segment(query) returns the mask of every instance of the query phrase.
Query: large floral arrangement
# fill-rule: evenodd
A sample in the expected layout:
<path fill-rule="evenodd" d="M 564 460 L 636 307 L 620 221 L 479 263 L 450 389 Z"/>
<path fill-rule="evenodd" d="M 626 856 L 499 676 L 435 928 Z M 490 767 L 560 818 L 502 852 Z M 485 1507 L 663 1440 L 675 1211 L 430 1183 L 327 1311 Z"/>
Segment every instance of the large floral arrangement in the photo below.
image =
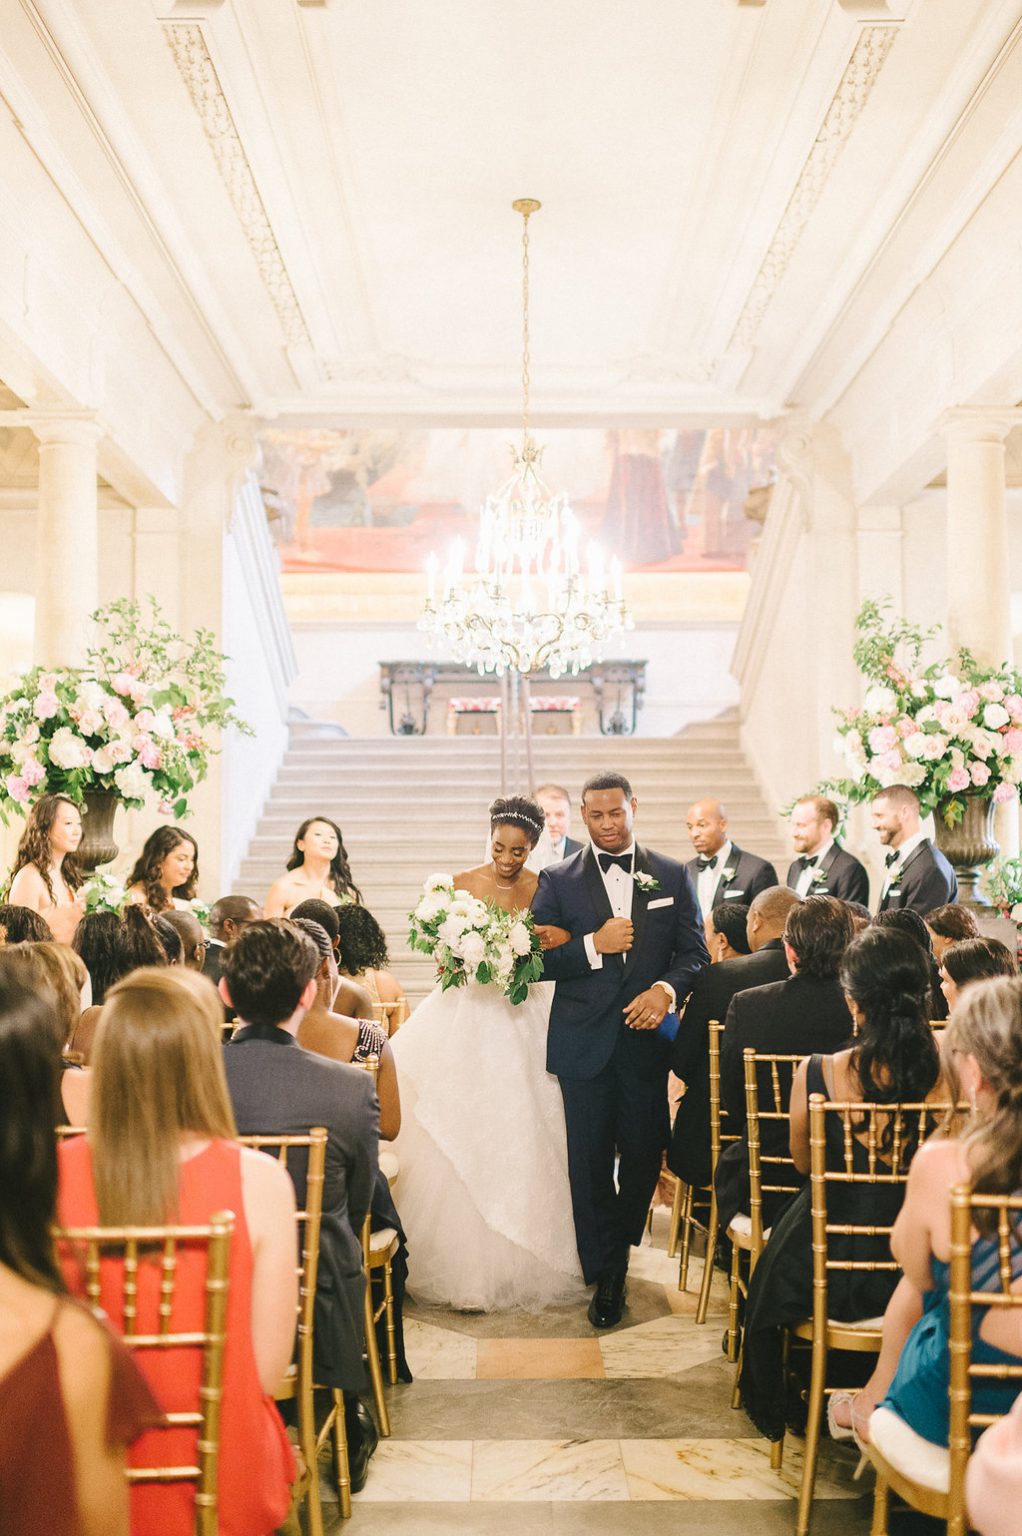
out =
<path fill-rule="evenodd" d="M 935 633 L 887 616 L 888 605 L 867 601 L 858 615 L 854 660 L 869 683 L 862 708 L 836 711 L 840 744 L 851 775 L 822 786 L 854 802 L 868 800 L 885 788 L 901 783 L 915 789 L 923 812 L 937 812 L 950 828 L 964 818 L 967 796 L 1000 802 L 1016 798 L 1022 778 L 1022 675 L 1011 666 L 984 667 L 964 648 L 942 661 L 922 666 L 923 647 Z"/>
<path fill-rule="evenodd" d="M 43 794 L 62 793 L 81 804 L 83 790 L 114 790 L 128 807 L 141 808 L 151 795 L 158 798 L 161 812 L 179 817 L 187 813 L 189 794 L 207 773 L 219 733 L 229 725 L 250 734 L 225 695 L 225 657 L 215 648 L 213 633 L 199 629 L 187 640 L 172 631 L 152 598 L 145 617 L 138 603 L 122 599 L 92 615 L 99 634 L 82 668 L 54 670 L 35 667 L 0 702 L 0 816 L 6 822 L 9 811 L 22 813 Z"/>
<path fill-rule="evenodd" d="M 466 985 L 469 980 L 496 986 L 517 1006 L 526 999 L 530 984 L 540 979 L 544 970 L 541 949 L 531 915 L 526 912 L 509 913 L 454 886 L 452 876 L 438 873 L 427 880 L 420 900 L 410 915 L 409 948 L 436 959 L 442 989 Z"/>
<path fill-rule="evenodd" d="M 986 869 L 980 881 L 980 890 L 1000 913 L 1018 925 L 1022 925 L 1022 857 L 995 859 Z"/>

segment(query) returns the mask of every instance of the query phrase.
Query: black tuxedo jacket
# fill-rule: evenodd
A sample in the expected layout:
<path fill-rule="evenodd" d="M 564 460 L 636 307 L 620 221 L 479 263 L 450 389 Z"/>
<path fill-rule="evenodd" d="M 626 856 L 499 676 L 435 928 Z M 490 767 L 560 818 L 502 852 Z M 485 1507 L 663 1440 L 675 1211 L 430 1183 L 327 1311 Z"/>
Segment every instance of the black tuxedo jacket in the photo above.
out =
<path fill-rule="evenodd" d="M 852 901 L 869 906 L 869 878 L 866 869 L 858 859 L 834 843 L 814 872 L 823 871 L 827 878 L 811 883 L 806 895 L 830 895 L 845 901 Z M 800 861 L 796 859 L 789 867 L 786 884 L 792 889 L 796 888 L 801 871 Z"/>
<path fill-rule="evenodd" d="M 851 1043 L 852 1021 L 840 982 L 797 975 L 736 995 L 729 1008 L 721 1049 L 721 1102 L 728 1115 L 727 1131 L 745 1136 L 746 1116 L 744 1077 L 744 1049 L 781 1054 L 832 1054 Z M 744 1140 L 726 1147 L 719 1160 L 715 1182 L 722 1228 L 738 1211 L 748 1209 L 748 1150 Z M 765 1153 L 788 1153 L 788 1123 L 763 1122 L 762 1143 Z M 764 1203 L 764 1218 L 770 1221 L 774 1214 Z"/>
<path fill-rule="evenodd" d="M 944 855 L 927 839 L 923 840 L 903 864 L 901 878 L 880 901 L 878 911 L 896 908 L 913 910 L 923 917 L 929 912 L 942 905 L 957 902 L 959 894 L 957 880 L 952 867 Z"/>
<path fill-rule="evenodd" d="M 711 965 L 697 977 L 672 1048 L 671 1070 L 687 1084 L 677 1112 L 667 1157 L 668 1167 L 685 1182 L 697 1187 L 706 1187 L 711 1177 L 709 1067 L 709 1022 L 725 1022 L 731 1000 L 738 992 L 787 978 L 789 971 L 782 940 L 775 938 L 755 952 Z"/>
<path fill-rule="evenodd" d="M 604 955 L 600 969 L 591 968 L 583 940 L 613 916 L 594 848 L 543 869 L 531 910 L 536 923 L 558 925 L 573 934 L 569 942 L 544 954 L 544 979 L 556 982 L 548 1033 L 547 1070 L 564 1078 L 592 1080 L 607 1066 L 620 1039 L 630 1068 L 640 1077 L 665 1076 L 668 1066 L 666 1041 L 654 1031 L 629 1030 L 623 1023 L 623 1009 L 640 993 L 662 980 L 672 985 L 680 1008 L 709 959 L 697 903 L 691 883 L 682 864 L 635 844 L 635 871 L 648 874 L 659 884 L 656 890 L 644 891 L 637 880 L 632 899 L 633 947 L 627 954 Z"/>
<path fill-rule="evenodd" d="M 767 861 L 732 844 L 731 855 L 725 869 L 734 872 L 730 879 L 725 879 L 725 870 L 718 867 L 719 878 L 710 905 L 715 908 L 725 901 L 735 901 L 749 904 L 760 892 L 780 883 L 773 865 Z M 686 866 L 695 889 L 698 875 L 698 858 L 687 861 Z"/>

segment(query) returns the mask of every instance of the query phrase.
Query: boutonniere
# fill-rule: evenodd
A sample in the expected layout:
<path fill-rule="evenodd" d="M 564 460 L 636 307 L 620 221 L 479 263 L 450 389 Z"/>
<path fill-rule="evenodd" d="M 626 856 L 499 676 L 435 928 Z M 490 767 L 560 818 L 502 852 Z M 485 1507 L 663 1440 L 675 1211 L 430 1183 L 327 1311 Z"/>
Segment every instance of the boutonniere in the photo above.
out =
<path fill-rule="evenodd" d="M 811 881 L 811 885 L 816 886 L 821 886 L 826 883 L 827 877 L 827 871 L 820 867 L 816 867 L 813 872 Z"/>
<path fill-rule="evenodd" d="M 904 867 L 900 863 L 890 877 L 887 888 L 888 892 L 896 889 L 900 887 L 903 879 L 904 871 Z"/>
<path fill-rule="evenodd" d="M 648 894 L 661 890 L 660 882 L 653 876 L 643 871 L 636 871 L 633 876 L 634 882 L 642 892 Z"/>
<path fill-rule="evenodd" d="M 737 871 L 737 866 L 735 866 L 726 868 L 723 872 L 722 878 L 726 883 L 730 883 L 735 878 Z"/>

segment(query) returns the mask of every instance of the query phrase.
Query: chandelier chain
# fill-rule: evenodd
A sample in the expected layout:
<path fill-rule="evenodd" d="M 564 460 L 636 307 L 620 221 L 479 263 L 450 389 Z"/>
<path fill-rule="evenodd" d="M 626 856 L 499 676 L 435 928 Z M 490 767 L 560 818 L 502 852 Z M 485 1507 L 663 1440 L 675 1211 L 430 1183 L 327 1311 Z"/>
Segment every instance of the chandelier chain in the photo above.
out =
<path fill-rule="evenodd" d="M 529 439 L 530 354 L 529 301 L 529 210 L 523 213 L 522 260 L 523 324 L 523 349 L 522 372 L 523 404 L 523 450 L 528 449 Z"/>

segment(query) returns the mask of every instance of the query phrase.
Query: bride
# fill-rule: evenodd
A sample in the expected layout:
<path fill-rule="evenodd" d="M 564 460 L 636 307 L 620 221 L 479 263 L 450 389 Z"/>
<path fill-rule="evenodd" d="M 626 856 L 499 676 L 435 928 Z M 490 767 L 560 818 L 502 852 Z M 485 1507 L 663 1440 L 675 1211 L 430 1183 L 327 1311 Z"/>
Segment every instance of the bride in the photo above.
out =
<path fill-rule="evenodd" d="M 577 1298 L 582 1289 L 571 1210 L 563 1110 L 557 1082 L 545 1070 L 546 1033 L 552 984 L 533 984 L 524 1003 L 513 1006 L 496 986 L 472 983 L 442 992 L 438 986 L 415 1010 L 391 1043 L 398 1070 L 402 1107 L 402 1128 L 395 1145 L 401 1164 L 400 1198 L 409 1251 L 409 1290 L 421 1301 L 466 1310 L 538 1309 L 555 1301 Z M 539 878 L 524 866 L 543 828 L 543 810 L 527 798 L 497 799 L 490 808 L 491 862 L 455 876 L 454 886 L 509 912 L 528 909 Z M 568 939 L 564 931 L 547 927 L 540 935 L 545 948 Z"/>

